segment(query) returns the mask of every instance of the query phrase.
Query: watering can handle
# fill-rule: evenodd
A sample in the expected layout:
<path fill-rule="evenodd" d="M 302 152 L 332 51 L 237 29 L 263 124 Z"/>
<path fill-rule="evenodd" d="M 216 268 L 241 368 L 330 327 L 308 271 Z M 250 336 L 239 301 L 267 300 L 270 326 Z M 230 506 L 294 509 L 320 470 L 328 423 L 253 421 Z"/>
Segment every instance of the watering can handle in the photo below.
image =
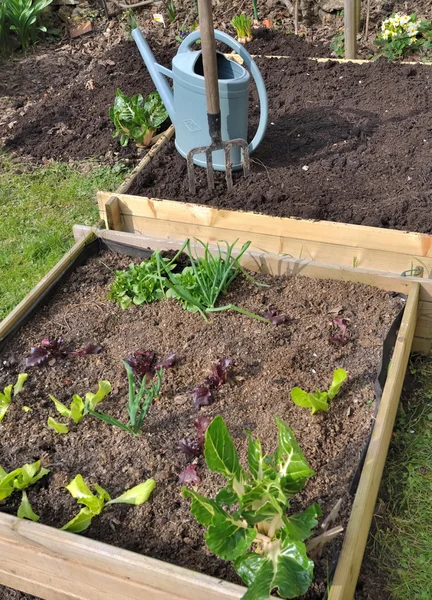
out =
<path fill-rule="evenodd" d="M 214 30 L 214 35 L 216 40 L 225 43 L 233 49 L 244 61 L 246 65 L 250 70 L 257 87 L 260 103 L 260 122 L 256 133 L 249 145 L 249 151 L 252 152 L 257 148 L 265 134 L 267 128 L 268 116 L 268 102 L 266 90 L 264 82 L 260 72 L 256 64 L 249 53 L 243 45 L 227 34 L 218 30 Z M 184 53 L 190 51 L 190 48 L 201 36 L 198 29 L 187 36 L 178 49 L 178 53 Z"/>

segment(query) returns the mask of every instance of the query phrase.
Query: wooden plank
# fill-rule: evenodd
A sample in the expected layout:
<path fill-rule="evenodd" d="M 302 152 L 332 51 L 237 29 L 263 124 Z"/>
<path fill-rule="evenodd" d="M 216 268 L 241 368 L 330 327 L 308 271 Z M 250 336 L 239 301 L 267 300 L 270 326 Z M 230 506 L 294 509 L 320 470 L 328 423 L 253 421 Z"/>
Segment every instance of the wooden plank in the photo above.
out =
<path fill-rule="evenodd" d="M 78 241 L 74 245 L 48 273 L 45 277 L 42 278 L 39 282 L 11 312 L 0 324 L 0 341 L 14 327 L 17 322 L 33 305 L 43 294 L 47 289 L 64 271 L 78 256 L 85 245 L 96 237 L 93 231 L 90 227 L 87 236 Z"/>
<path fill-rule="evenodd" d="M 161 148 L 173 137 L 174 133 L 174 127 L 172 124 L 161 136 L 151 149 L 148 152 L 139 163 L 131 172 L 117 190 L 118 193 L 126 193 L 129 189 L 136 177 L 147 165 L 151 160 L 154 155 L 158 153 Z"/>
<path fill-rule="evenodd" d="M 244 593 L 244 588 L 217 579 L 80 536 L 0 513 L 0 583 L 40 597 L 46 600 L 142 600 L 146 598 L 153 600 L 238 600 Z"/>
<path fill-rule="evenodd" d="M 120 205 L 118 197 L 112 196 L 105 202 L 105 213 L 106 215 L 105 220 L 107 228 L 111 230 L 121 230 L 122 226 L 121 221 Z"/>
<path fill-rule="evenodd" d="M 410 291 L 396 343 L 388 376 L 383 393 L 373 432 L 359 484 L 353 505 L 334 579 L 330 589 L 329 600 L 349 600 L 353 598 L 367 540 L 383 471 L 392 433 L 407 366 L 416 323 L 418 301 L 420 288 L 418 283 L 413 283 Z"/>
<path fill-rule="evenodd" d="M 314 249 L 310 242 L 322 243 L 337 247 L 344 246 L 354 249 L 349 255 L 350 261 L 364 249 L 407 255 L 411 261 L 416 257 L 431 259 L 425 263 L 432 271 L 432 235 L 325 221 L 316 221 L 284 217 L 278 217 L 254 213 L 217 209 L 212 207 L 170 200 L 165 200 L 115 193 L 119 199 L 121 215 L 133 218 L 129 225 L 142 223 L 141 227 L 135 227 L 131 231 L 142 233 L 149 233 L 143 228 L 149 224 L 146 220 L 138 221 L 141 217 L 160 221 L 164 220 L 178 225 L 184 224 L 230 230 L 238 237 L 243 233 L 250 235 L 268 235 L 275 238 L 299 240 L 310 251 Z M 105 218 L 104 207 L 106 201 L 114 194 L 105 192 L 98 192 L 98 199 L 101 218 Z M 282 249 L 283 240 L 277 248 Z"/>

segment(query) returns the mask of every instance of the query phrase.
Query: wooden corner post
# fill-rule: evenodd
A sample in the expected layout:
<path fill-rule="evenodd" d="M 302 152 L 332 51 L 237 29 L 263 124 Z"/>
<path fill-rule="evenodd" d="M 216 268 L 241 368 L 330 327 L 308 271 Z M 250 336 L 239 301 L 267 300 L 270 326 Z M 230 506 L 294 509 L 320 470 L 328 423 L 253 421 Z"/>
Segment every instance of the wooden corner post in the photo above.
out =
<path fill-rule="evenodd" d="M 358 21 L 357 17 L 358 13 L 357 7 L 361 0 L 344 0 L 344 37 L 345 59 L 355 59 L 357 55 L 357 26 Z"/>

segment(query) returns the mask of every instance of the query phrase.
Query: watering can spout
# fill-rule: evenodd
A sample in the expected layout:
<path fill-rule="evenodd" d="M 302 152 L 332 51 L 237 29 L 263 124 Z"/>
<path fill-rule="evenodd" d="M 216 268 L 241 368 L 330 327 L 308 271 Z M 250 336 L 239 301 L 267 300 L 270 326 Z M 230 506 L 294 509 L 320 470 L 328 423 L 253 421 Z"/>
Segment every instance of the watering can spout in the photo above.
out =
<path fill-rule="evenodd" d="M 140 53 L 151 77 L 159 93 L 172 122 L 174 122 L 175 116 L 173 97 L 173 92 L 164 75 L 172 78 L 172 72 L 168 69 L 158 64 L 148 44 L 139 28 L 137 28 L 132 31 L 132 36 L 136 43 Z"/>

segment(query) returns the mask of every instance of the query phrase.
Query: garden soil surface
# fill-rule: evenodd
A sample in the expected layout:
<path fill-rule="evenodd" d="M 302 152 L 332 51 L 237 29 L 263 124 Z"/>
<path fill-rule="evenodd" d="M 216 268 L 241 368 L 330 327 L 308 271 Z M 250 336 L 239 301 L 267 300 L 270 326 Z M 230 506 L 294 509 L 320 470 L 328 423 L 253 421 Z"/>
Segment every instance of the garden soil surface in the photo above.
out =
<path fill-rule="evenodd" d="M 222 415 L 235 441 L 243 465 L 246 460 L 246 427 L 261 441 L 266 452 L 272 452 L 276 445 L 275 413 L 291 426 L 305 455 L 316 474 L 292 502 L 292 512 L 300 511 L 313 502 L 319 502 L 325 517 L 341 497 L 343 501 L 339 522 L 345 527 L 351 506 L 348 488 L 374 415 L 374 382 L 380 361 L 383 340 L 403 301 L 369 286 L 336 281 L 316 281 L 305 278 L 256 276 L 270 288 L 257 287 L 240 276 L 225 300 L 262 315 L 270 304 L 290 319 L 276 328 L 232 312 L 217 313 L 207 324 L 199 315 L 186 312 L 173 300 L 123 310 L 106 299 L 115 269 L 128 267 L 129 258 L 105 252 L 77 268 L 51 299 L 0 353 L 0 389 L 15 380 L 18 372 L 30 372 L 24 391 L 14 400 L 1 424 L 1 465 L 8 471 L 39 458 L 51 473 L 27 492 L 41 523 L 60 528 L 79 511 L 76 503 L 64 487 L 79 472 L 87 482 L 102 485 L 114 497 L 152 476 L 158 484 L 150 500 L 139 508 L 120 504 L 106 509 L 83 535 L 233 582 L 240 582 L 231 566 L 206 551 L 202 529 L 189 514 L 189 503 L 182 498 L 178 475 L 189 462 L 176 447 L 182 437 L 197 437 L 193 424 L 198 414 L 211 417 Z M 175 350 L 177 365 L 165 371 L 161 396 L 152 406 L 138 438 L 88 416 L 76 427 L 71 421 L 68 435 L 57 434 L 45 426 L 50 415 L 62 421 L 48 395 L 68 404 L 73 394 L 96 390 L 98 379 L 109 379 L 114 392 L 103 403 L 103 410 L 125 420 L 127 382 L 121 360 L 137 349 L 153 350 L 159 360 Z M 44 338 L 62 336 L 68 348 L 78 348 L 89 342 L 100 343 L 104 350 L 97 356 L 69 358 L 31 369 L 25 367 L 25 355 Z M 328 389 L 334 368 L 346 368 L 350 376 L 327 412 L 310 416 L 310 411 L 292 404 L 289 390 L 296 385 L 308 390 Z M 210 374 L 212 363 L 219 358 L 231 358 L 234 364 L 227 382 L 214 393 L 214 403 L 196 412 L 191 401 L 192 390 Z M 328 566 L 342 541 L 331 543 L 316 565 L 314 584 L 304 598 L 310 600 L 323 597 Z M 350 321 L 351 338 L 345 347 L 334 347 L 328 340 L 332 321 L 338 315 Z M 222 477 L 209 473 L 200 457 L 197 468 L 201 481 L 196 490 L 213 498 L 223 482 Z M 0 510 L 16 515 L 21 496 L 16 494 L 0 504 Z M 379 598 L 369 592 L 371 581 L 360 584 L 357 599 Z M 0 586 L 0 598 L 7 600 L 29 597 Z M 22 406 L 32 407 L 32 412 L 22 412 Z"/>
<path fill-rule="evenodd" d="M 197 192 L 195 196 L 189 194 L 186 161 L 178 154 L 172 141 L 138 177 L 128 193 L 164 199 L 173 199 L 237 210 L 251 211 L 279 216 L 317 219 L 420 232 L 432 232 L 432 188 L 430 174 L 432 115 L 430 110 L 432 67 L 394 64 L 381 60 L 369 65 L 324 63 L 294 58 L 289 60 L 269 59 L 256 59 L 266 84 L 269 101 L 269 123 L 266 137 L 252 157 L 252 174 L 245 180 L 240 172 L 236 173 L 233 192 L 227 193 L 224 173 L 215 173 L 215 194 L 209 192 L 204 169 L 196 167 Z M 254 132 L 259 119 L 258 101 L 254 91 L 250 103 L 250 137 Z"/>

